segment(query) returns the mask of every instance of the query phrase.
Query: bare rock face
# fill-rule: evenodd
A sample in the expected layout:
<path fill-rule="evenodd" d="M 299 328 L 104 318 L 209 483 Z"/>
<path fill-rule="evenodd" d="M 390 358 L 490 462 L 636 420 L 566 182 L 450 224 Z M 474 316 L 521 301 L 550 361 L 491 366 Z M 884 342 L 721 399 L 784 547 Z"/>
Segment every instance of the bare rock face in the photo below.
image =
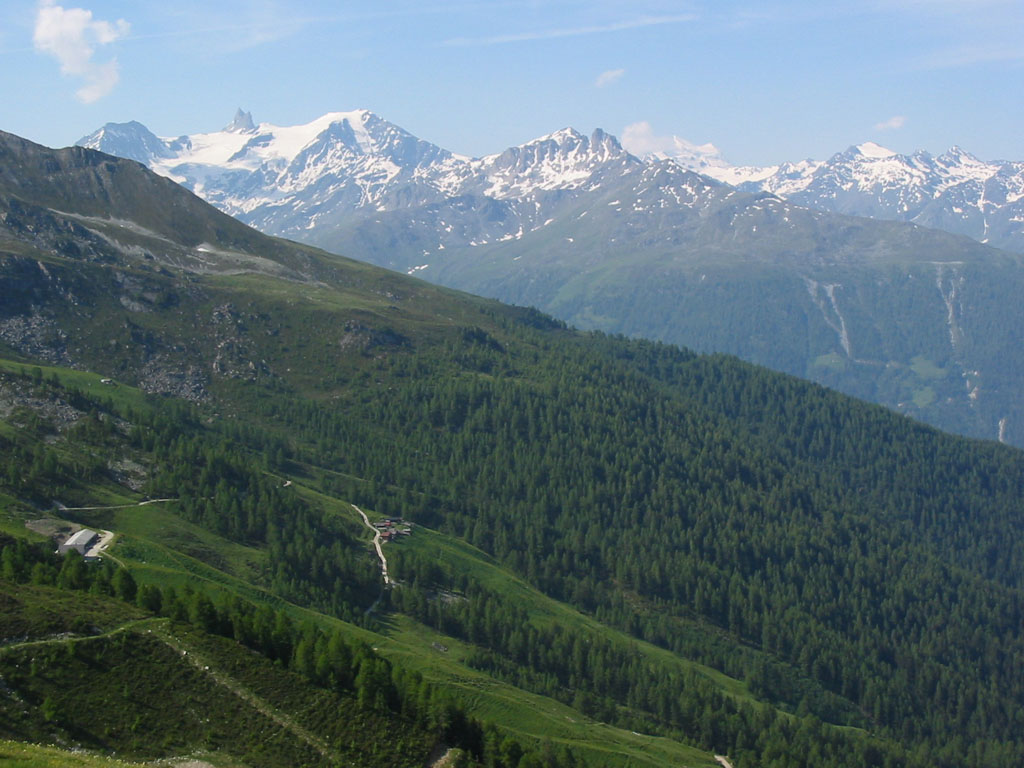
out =
<path fill-rule="evenodd" d="M 71 366 L 73 362 L 67 351 L 67 336 L 54 319 L 37 310 L 31 314 L 0 319 L 0 339 L 20 354 L 49 364 Z"/>
<path fill-rule="evenodd" d="M 208 378 L 201 368 L 193 364 L 182 365 L 165 355 L 158 355 L 142 365 L 138 373 L 140 388 L 149 393 L 167 395 L 198 403 L 207 400 L 209 396 L 207 389 Z"/>
<path fill-rule="evenodd" d="M 24 426 L 18 416 L 19 411 L 26 413 L 31 412 L 51 429 L 58 433 L 64 432 L 76 424 L 85 414 L 64 399 L 40 396 L 32 385 L 22 379 L 0 374 L 0 419 L 10 419 L 20 426 Z"/>
<path fill-rule="evenodd" d="M 259 358 L 257 349 L 252 340 L 248 323 L 256 318 L 244 316 L 229 302 L 214 308 L 211 314 L 211 328 L 215 338 L 214 357 L 211 366 L 212 374 L 222 377 L 247 381 L 254 381 L 260 376 L 270 375 L 271 371 L 265 361 Z"/>

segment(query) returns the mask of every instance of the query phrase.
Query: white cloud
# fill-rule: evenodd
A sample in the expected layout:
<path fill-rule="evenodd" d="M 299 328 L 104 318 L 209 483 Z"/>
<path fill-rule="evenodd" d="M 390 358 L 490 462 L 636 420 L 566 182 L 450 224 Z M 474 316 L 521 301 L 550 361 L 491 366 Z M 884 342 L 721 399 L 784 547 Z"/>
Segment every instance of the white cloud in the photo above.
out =
<path fill-rule="evenodd" d="M 622 130 L 621 143 L 624 148 L 633 155 L 640 156 L 656 153 L 668 153 L 675 148 L 675 139 L 671 136 L 656 136 L 649 122 L 641 121 L 627 126 Z"/>
<path fill-rule="evenodd" d="M 903 127 L 906 122 L 906 117 L 901 115 L 896 115 L 884 121 L 875 124 L 874 129 L 877 131 L 882 131 L 897 130 Z"/>
<path fill-rule="evenodd" d="M 530 32 L 508 34 L 479 38 L 454 38 L 444 41 L 445 46 L 480 46 L 584 36 L 622 31 L 647 27 L 694 21 L 698 17 L 693 14 L 678 14 L 663 16 L 644 16 L 634 19 L 610 24 L 530 31 Z"/>
<path fill-rule="evenodd" d="M 597 78 L 594 85 L 598 88 L 602 88 L 615 83 L 620 80 L 625 73 L 625 70 L 620 68 L 606 71 L 601 73 Z"/>
<path fill-rule="evenodd" d="M 105 96 L 118 83 L 119 73 L 116 58 L 100 63 L 93 60 L 96 46 L 109 44 L 126 36 L 131 28 L 127 21 L 120 19 L 113 23 L 94 19 L 91 11 L 80 8 L 65 9 L 49 0 L 45 0 L 40 4 L 36 20 L 33 40 L 36 50 L 53 56 L 59 61 L 63 75 L 81 78 L 84 82 L 75 95 L 84 103 L 91 103 Z"/>

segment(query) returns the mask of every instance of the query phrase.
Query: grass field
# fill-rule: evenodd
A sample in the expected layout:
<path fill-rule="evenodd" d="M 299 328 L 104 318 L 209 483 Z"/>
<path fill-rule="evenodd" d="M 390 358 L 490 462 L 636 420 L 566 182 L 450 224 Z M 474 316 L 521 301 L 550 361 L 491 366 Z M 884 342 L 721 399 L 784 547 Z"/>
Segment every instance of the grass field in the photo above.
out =
<path fill-rule="evenodd" d="M 7 768 L 135 768 L 142 765 L 86 752 L 63 750 L 55 747 L 0 739 L 0 766 Z"/>
<path fill-rule="evenodd" d="M 418 671 L 429 681 L 441 683 L 458 693 L 458 697 L 477 717 L 497 723 L 525 740 L 538 742 L 546 738 L 557 744 L 565 744 L 581 755 L 610 766 L 717 766 L 712 755 L 664 738 L 636 733 L 594 721 L 577 711 L 546 697 L 535 695 L 465 666 L 462 662 L 468 654 L 468 647 L 458 640 L 436 632 L 404 616 L 391 615 L 386 618 L 385 638 L 378 639 L 374 647 L 385 657 Z"/>
<path fill-rule="evenodd" d="M 147 408 L 146 395 L 139 389 L 113 380 L 109 380 L 98 374 L 61 367 L 30 364 L 0 358 L 0 370 L 20 375 L 25 374 L 32 375 L 37 368 L 45 380 L 55 376 L 63 387 L 77 389 L 90 396 L 111 400 L 116 408 L 132 407 L 136 409 Z"/>

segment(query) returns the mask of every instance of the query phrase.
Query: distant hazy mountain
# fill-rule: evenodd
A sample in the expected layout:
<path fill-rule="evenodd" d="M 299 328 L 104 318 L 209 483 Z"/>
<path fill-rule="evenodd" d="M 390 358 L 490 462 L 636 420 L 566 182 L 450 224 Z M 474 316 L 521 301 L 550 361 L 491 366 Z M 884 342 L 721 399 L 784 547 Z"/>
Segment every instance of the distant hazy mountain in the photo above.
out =
<path fill-rule="evenodd" d="M 739 167 L 728 164 L 713 145 L 698 147 L 676 138 L 672 149 L 656 155 L 749 191 L 767 191 L 803 206 L 852 215 L 911 222 L 963 235 L 1000 248 L 1024 253 L 1024 162 L 984 162 L 957 146 L 936 157 L 922 150 L 905 156 L 870 142 L 854 146 L 822 162 L 808 160 L 765 167 Z"/>
<path fill-rule="evenodd" d="M 598 130 L 589 138 L 569 128 L 483 158 L 466 158 L 430 144 L 367 111 L 328 114 L 304 126 L 257 125 L 242 111 L 222 132 L 159 139 L 139 124 L 107 125 L 80 143 L 142 161 L 250 225 L 438 282 L 549 311 L 579 326 L 655 338 L 704 350 L 728 352 L 889 406 L 948 429 L 1024 445 L 1024 364 L 1019 353 L 1024 316 L 1018 297 L 1024 290 L 1022 260 L 966 238 L 912 224 L 850 217 L 797 205 L 799 194 L 829 198 L 804 178 L 854 191 L 843 174 L 910 199 L 894 172 L 911 161 L 866 144 L 822 164 L 809 163 L 771 169 L 734 169 L 711 147 L 678 142 L 674 153 L 643 159 L 626 152 L 615 138 Z M 947 189 L 967 188 L 968 161 L 946 165 Z M 681 167 L 684 154 L 703 174 Z M 976 182 L 988 171 L 974 168 Z"/>

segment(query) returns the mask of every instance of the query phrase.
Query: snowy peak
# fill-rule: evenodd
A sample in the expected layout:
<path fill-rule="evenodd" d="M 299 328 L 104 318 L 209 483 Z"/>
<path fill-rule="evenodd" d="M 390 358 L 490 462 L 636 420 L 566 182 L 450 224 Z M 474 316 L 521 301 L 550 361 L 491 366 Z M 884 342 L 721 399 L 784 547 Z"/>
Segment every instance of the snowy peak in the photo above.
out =
<path fill-rule="evenodd" d="M 937 158 L 945 164 L 974 164 L 982 162 L 977 157 L 958 146 L 954 145 Z"/>
<path fill-rule="evenodd" d="M 888 149 L 874 142 L 869 141 L 849 148 L 846 152 L 851 156 L 857 156 L 870 159 L 882 159 L 896 156 L 898 153 Z"/>
<path fill-rule="evenodd" d="M 108 126 L 78 143 L 141 161 L 157 172 L 179 182 L 232 215 L 244 215 L 265 207 L 324 205 L 339 195 L 354 207 L 370 205 L 379 211 L 390 206 L 385 200 L 396 185 L 409 183 L 415 177 L 447 176 L 444 183 L 453 184 L 450 165 L 457 164 L 450 152 L 417 138 L 367 110 L 328 113 L 305 124 L 290 126 L 254 123 L 250 114 L 239 109 L 230 125 L 218 131 L 194 134 L 173 139 L 156 137 L 141 125 Z M 437 194 L 428 181 L 415 195 L 418 200 Z"/>
<path fill-rule="evenodd" d="M 521 147 L 526 147 L 538 145 L 574 146 L 586 141 L 586 137 L 575 129 L 571 127 L 566 127 L 553 133 L 545 135 L 524 143 Z"/>
<path fill-rule="evenodd" d="M 623 145 L 631 152 L 644 160 L 671 160 L 686 169 L 705 174 L 708 169 L 731 168 L 732 166 L 724 159 L 716 146 L 710 142 L 699 145 L 679 136 L 663 137 L 655 137 L 648 123 L 640 123 L 626 127 L 623 135 Z"/>
<path fill-rule="evenodd" d="M 980 182 L 1003 172 L 1013 165 L 1008 163 L 994 163 L 982 161 L 972 154 L 957 146 L 953 146 L 933 161 L 935 165 L 946 169 L 954 176 L 964 179 L 970 178 Z"/>
<path fill-rule="evenodd" d="M 366 155 L 375 154 L 377 147 L 369 126 L 373 125 L 377 134 L 390 125 L 369 111 L 363 110 L 358 110 L 351 112 L 339 112 L 329 113 L 312 122 L 310 126 L 322 127 L 318 140 L 328 134 L 344 138 L 346 144 L 352 149 Z"/>
<path fill-rule="evenodd" d="M 644 157 L 659 159 L 670 159 L 687 169 L 697 172 L 702 172 L 706 169 L 724 168 L 730 166 L 716 146 L 710 142 L 698 145 L 678 136 L 671 136 L 671 147 L 645 153 Z"/>
<path fill-rule="evenodd" d="M 444 164 L 451 162 L 455 156 L 450 152 L 422 139 L 416 137 L 400 127 L 387 121 L 375 114 L 364 110 L 358 113 L 362 121 L 362 132 L 355 128 L 360 145 L 366 155 L 377 155 L 385 158 L 403 168 L 414 169 L 439 163 Z M 352 118 L 348 117 L 349 124 L 352 125 Z"/>
<path fill-rule="evenodd" d="M 231 123 L 223 129 L 225 132 L 238 133 L 248 133 L 255 132 L 256 128 L 250 112 L 245 112 L 239 107 Z"/>
<path fill-rule="evenodd" d="M 605 160 L 622 157 L 626 153 L 617 138 L 599 128 L 594 130 L 590 138 L 590 144 L 591 150 L 595 155 Z"/>
<path fill-rule="evenodd" d="M 729 178 L 728 172 L 739 178 L 735 170 L 714 175 L 749 191 L 760 190 L 773 192 L 798 205 L 851 215 L 911 222 L 968 236 L 985 243 L 1013 251 L 1024 252 L 1024 163 L 986 162 L 956 146 L 936 158 L 922 150 L 909 155 L 900 154 L 873 142 L 853 146 L 823 162 L 785 163 L 759 177 L 753 173 L 738 183 Z"/>
<path fill-rule="evenodd" d="M 311 139 L 303 145 L 299 151 L 292 157 L 293 161 L 309 156 L 323 155 L 332 151 L 340 151 L 349 153 L 356 156 L 365 156 L 375 154 L 376 150 L 375 143 L 362 122 L 345 118 L 330 122 Z"/>
<path fill-rule="evenodd" d="M 375 151 L 374 143 L 366 128 L 367 112 L 337 112 L 326 114 L 308 123 L 295 126 L 277 126 L 265 123 L 248 132 L 251 136 L 226 161 L 217 159 L 214 155 L 179 159 L 219 165 L 225 162 L 238 162 L 253 161 L 257 163 L 273 161 L 291 163 L 303 152 L 331 140 L 341 143 L 351 151 L 360 155 L 371 154 Z M 207 146 L 234 147 L 238 141 L 236 131 L 226 129 L 216 134 L 199 134 L 206 139 Z"/>
<path fill-rule="evenodd" d="M 768 168 L 733 166 L 722 155 L 719 149 L 712 143 L 696 144 L 684 138 L 674 135 L 667 139 L 649 137 L 649 126 L 641 124 L 637 127 L 627 128 L 628 140 L 624 145 L 646 161 L 670 161 L 685 169 L 734 186 L 763 180 L 776 171 L 777 167 L 773 166 Z"/>
<path fill-rule="evenodd" d="M 133 121 L 125 123 L 108 123 L 93 133 L 79 140 L 78 145 L 148 165 L 156 158 L 170 157 L 171 153 L 165 143 L 139 122 Z"/>
<path fill-rule="evenodd" d="M 478 163 L 489 184 L 486 194 L 497 199 L 520 197 L 538 191 L 568 190 L 578 188 L 589 182 L 596 173 L 642 165 L 641 161 L 626 152 L 615 138 L 599 129 L 589 138 L 572 128 L 567 128 L 515 147 L 510 148 L 499 154 L 482 158 Z"/>
<path fill-rule="evenodd" d="M 843 180 L 849 191 L 867 192 L 898 187 L 930 199 L 935 199 L 954 187 L 982 183 L 999 173 L 1002 164 L 984 162 L 956 146 L 936 158 L 921 150 L 910 155 L 902 155 L 868 141 L 835 156 L 821 166 L 817 174 L 819 180 Z M 815 182 L 810 182 L 808 188 L 813 187 Z"/>
<path fill-rule="evenodd" d="M 540 160 L 554 160 L 578 163 L 624 158 L 627 154 L 616 138 L 597 128 L 590 138 L 570 127 L 538 138 L 508 149 L 498 155 L 489 156 L 482 159 L 485 163 L 490 161 L 499 162 L 495 159 L 513 157 Z"/>

